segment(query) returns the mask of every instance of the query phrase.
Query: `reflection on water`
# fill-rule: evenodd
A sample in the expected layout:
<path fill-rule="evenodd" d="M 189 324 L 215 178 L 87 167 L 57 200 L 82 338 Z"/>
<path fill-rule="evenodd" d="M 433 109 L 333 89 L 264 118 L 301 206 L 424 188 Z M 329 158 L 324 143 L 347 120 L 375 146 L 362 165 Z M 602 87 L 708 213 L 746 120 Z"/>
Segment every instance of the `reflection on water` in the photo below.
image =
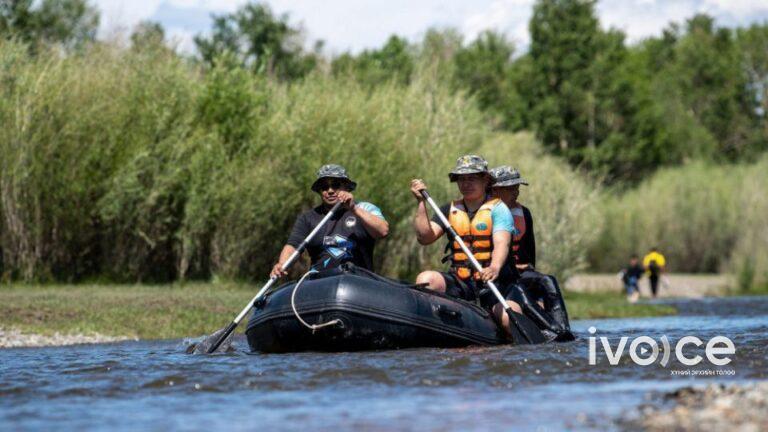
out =
<path fill-rule="evenodd" d="M 113 430 L 162 429 L 295 430 L 306 426 L 318 430 L 485 430 L 494 426 L 547 430 L 567 428 L 616 429 L 614 419 L 641 404 L 649 391 L 662 391 L 691 384 L 724 381 L 766 379 L 768 335 L 768 297 L 671 301 L 682 313 L 673 317 L 577 321 L 572 324 L 582 339 L 571 343 L 516 347 L 478 347 L 462 349 L 430 349 L 334 354 L 322 353 L 251 355 L 244 352 L 247 343 L 241 336 L 234 341 L 237 352 L 216 356 L 186 355 L 186 341 L 127 342 L 86 346 L 0 350 L 0 428 L 11 430 L 63 429 L 68 430 L 108 429 Z M 610 366 L 604 354 L 598 350 L 598 365 L 589 366 L 587 328 L 595 325 L 598 336 L 607 336 L 615 349 L 621 336 L 668 336 L 673 343 L 684 335 L 696 335 L 705 342 L 716 334 L 731 337 L 737 349 L 731 364 L 717 368 L 704 361 L 691 369 L 682 365 L 672 355 L 669 365 L 636 366 L 625 352 L 617 366 Z M 672 376 L 673 369 L 734 371 L 734 375 L 708 376 Z"/>

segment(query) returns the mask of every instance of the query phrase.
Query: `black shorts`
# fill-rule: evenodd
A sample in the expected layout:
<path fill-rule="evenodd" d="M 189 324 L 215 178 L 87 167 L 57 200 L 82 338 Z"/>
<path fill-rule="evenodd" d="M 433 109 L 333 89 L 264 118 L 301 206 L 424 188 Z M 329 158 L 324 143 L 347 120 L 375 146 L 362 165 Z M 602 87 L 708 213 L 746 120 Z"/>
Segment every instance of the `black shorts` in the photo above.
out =
<path fill-rule="evenodd" d="M 440 272 L 445 282 L 446 288 L 445 294 L 449 296 L 471 302 L 479 303 L 482 307 L 489 308 L 499 302 L 491 290 L 482 283 L 476 283 L 473 279 L 465 280 L 458 278 L 456 274 L 452 272 Z M 506 298 L 512 300 L 509 295 L 510 290 L 508 286 L 497 281 L 495 284 L 500 291 L 500 294 Z"/>
<path fill-rule="evenodd" d="M 475 290 L 475 285 L 473 281 L 467 281 L 461 280 L 454 272 L 440 272 L 445 282 L 445 294 L 451 297 L 457 298 L 468 301 L 475 301 L 476 297 Z"/>

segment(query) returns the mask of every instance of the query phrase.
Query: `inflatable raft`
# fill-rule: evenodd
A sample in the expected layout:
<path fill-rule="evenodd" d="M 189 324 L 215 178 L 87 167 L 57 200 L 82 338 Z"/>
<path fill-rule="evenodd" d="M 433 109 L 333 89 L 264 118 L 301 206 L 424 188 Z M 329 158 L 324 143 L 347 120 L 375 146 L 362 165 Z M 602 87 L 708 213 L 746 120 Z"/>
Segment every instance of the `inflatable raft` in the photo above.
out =
<path fill-rule="evenodd" d="M 246 332 L 248 343 L 252 351 L 270 353 L 310 351 L 351 351 L 421 347 L 462 347 L 472 345 L 494 345 L 510 343 L 488 311 L 472 303 L 438 294 L 424 288 L 385 278 L 355 267 L 343 266 L 337 269 L 309 275 L 297 288 L 297 282 L 286 284 L 268 294 L 255 304 Z M 545 341 L 539 328 L 525 316 L 516 314 L 518 321 L 535 344 Z M 310 326 L 323 326 L 313 330 Z"/>

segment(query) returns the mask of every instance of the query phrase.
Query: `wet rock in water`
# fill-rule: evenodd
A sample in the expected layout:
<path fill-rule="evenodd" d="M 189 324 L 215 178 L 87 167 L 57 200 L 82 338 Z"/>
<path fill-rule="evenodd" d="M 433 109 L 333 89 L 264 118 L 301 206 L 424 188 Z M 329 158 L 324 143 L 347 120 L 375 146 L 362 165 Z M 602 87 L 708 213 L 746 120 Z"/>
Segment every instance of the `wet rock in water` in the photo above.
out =
<path fill-rule="evenodd" d="M 640 417 L 625 424 L 629 429 L 640 429 L 652 431 L 666 431 L 670 430 L 681 431 L 757 431 L 768 430 L 768 382 L 733 385 L 713 384 L 703 388 L 685 387 L 664 395 L 664 400 L 673 403 L 674 407 L 652 407 L 644 406 L 640 413 Z"/>
<path fill-rule="evenodd" d="M 185 351 L 188 354 L 207 354 L 210 348 L 218 339 L 225 329 L 221 329 L 210 335 L 194 341 L 190 342 Z M 217 348 L 216 353 L 227 353 L 235 351 L 232 341 L 234 336 L 234 332 L 232 332 L 221 345 Z"/>

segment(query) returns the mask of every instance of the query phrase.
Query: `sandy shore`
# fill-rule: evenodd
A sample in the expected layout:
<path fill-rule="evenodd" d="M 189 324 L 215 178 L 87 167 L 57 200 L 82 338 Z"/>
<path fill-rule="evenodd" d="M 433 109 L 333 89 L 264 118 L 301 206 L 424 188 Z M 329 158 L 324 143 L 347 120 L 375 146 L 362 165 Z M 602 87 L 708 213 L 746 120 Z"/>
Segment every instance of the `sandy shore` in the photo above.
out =
<path fill-rule="evenodd" d="M 678 297 L 693 298 L 722 295 L 727 292 L 728 287 L 733 287 L 735 283 L 732 276 L 715 274 L 710 275 L 690 274 L 667 274 L 659 286 L 659 297 Z M 565 285 L 565 289 L 570 291 L 591 293 L 598 292 L 611 292 L 620 293 L 624 292 L 623 284 L 616 274 L 578 274 L 570 278 Z M 650 288 L 648 278 L 644 276 L 640 281 L 639 286 L 641 297 L 650 297 Z"/>
<path fill-rule="evenodd" d="M 61 346 L 68 345 L 102 343 L 129 340 L 132 338 L 124 337 L 115 337 L 96 334 L 67 334 L 65 335 L 57 333 L 50 335 L 43 335 L 27 333 L 23 333 L 16 329 L 0 329 L 0 348 L 22 347 Z"/>
<path fill-rule="evenodd" d="M 724 385 L 720 384 L 712 384 L 702 388 L 686 387 L 664 395 L 663 406 L 642 406 L 640 419 L 628 422 L 629 429 L 637 428 L 650 431 L 724 431 L 755 432 L 768 430 L 768 380 L 756 383 Z"/>

